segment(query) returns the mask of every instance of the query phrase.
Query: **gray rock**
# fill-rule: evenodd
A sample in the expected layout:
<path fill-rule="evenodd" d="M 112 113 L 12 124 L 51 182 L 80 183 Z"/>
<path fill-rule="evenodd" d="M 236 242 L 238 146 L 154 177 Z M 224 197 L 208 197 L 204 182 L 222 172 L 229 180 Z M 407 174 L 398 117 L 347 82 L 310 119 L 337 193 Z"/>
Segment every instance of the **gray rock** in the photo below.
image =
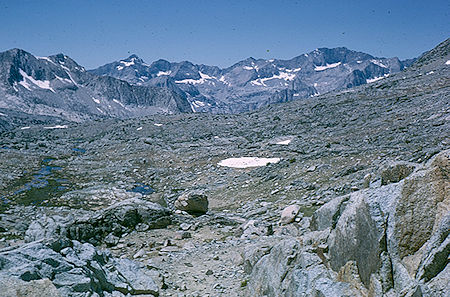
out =
<path fill-rule="evenodd" d="M 370 215 L 369 208 L 361 192 L 352 194 L 348 204 L 338 221 L 330 237 L 329 243 L 330 259 L 331 266 L 336 272 L 349 261 L 353 260 L 356 261 L 362 282 L 367 286 L 369 285 L 370 275 L 378 270 L 380 263 L 380 249 L 383 233 L 378 230 L 375 222 Z"/>
<path fill-rule="evenodd" d="M 294 221 L 298 214 L 300 210 L 300 207 L 297 205 L 290 205 L 283 209 L 281 214 L 281 218 L 280 220 L 281 224 L 288 224 L 294 222 Z"/>
<path fill-rule="evenodd" d="M 25 234 L 25 241 L 30 242 L 46 238 L 56 238 L 64 234 L 64 226 L 68 223 L 70 219 L 63 217 L 57 215 L 49 217 L 44 215 L 38 219 L 32 222 L 29 226 Z"/>
<path fill-rule="evenodd" d="M 51 244 L 44 244 L 40 242 L 33 242 L 16 249 L 0 253 L 0 279 L 7 277 L 16 277 L 26 282 L 48 278 L 63 296 L 86 296 L 86 294 L 103 294 L 103 292 L 129 294 L 133 295 L 140 294 L 149 294 L 157 296 L 162 283 L 159 273 L 148 269 L 141 264 L 129 260 L 112 258 L 109 253 L 96 250 L 91 244 L 73 241 L 70 245 L 57 252 L 51 249 Z"/>
<path fill-rule="evenodd" d="M 61 297 L 63 296 L 49 279 L 34 280 L 27 282 L 15 277 L 1 275 L 0 280 L 1 296 L 6 297 L 35 297 L 39 296 L 54 297 Z"/>
<path fill-rule="evenodd" d="M 208 210 L 208 201 L 207 197 L 203 192 L 199 191 L 192 191 L 181 195 L 175 202 L 174 206 L 178 209 L 186 212 L 190 214 L 196 215 L 205 214 Z"/>
<path fill-rule="evenodd" d="M 257 243 L 255 244 L 249 245 L 245 247 L 243 254 L 244 264 L 243 262 L 244 268 L 244 272 L 248 274 L 252 272 L 254 266 L 263 256 L 268 254 L 270 251 L 273 245 L 272 245 L 268 243 Z"/>
<path fill-rule="evenodd" d="M 342 213 L 345 207 L 345 202 L 347 202 L 350 197 L 349 195 L 345 196 L 338 197 L 325 204 L 315 211 L 312 217 L 310 224 L 311 230 L 315 231 L 318 230 L 323 230 L 327 228 L 335 228 L 336 223 L 338 219 Z"/>
<path fill-rule="evenodd" d="M 380 174 L 381 178 L 381 183 L 382 185 L 386 185 L 390 183 L 396 183 L 400 181 L 408 176 L 414 171 L 417 166 L 416 164 L 407 162 L 394 162 L 396 163 L 392 163 L 385 165 Z"/>
<path fill-rule="evenodd" d="M 119 242 L 120 238 L 112 233 L 111 233 L 107 235 L 104 240 L 105 244 L 109 247 L 116 246 Z"/>
<path fill-rule="evenodd" d="M 145 223 L 151 228 L 161 228 L 167 226 L 170 222 L 170 211 L 155 203 L 149 202 L 135 198 L 131 198 L 118 203 L 89 217 L 79 219 L 67 226 L 67 237 L 74 240 L 89 242 L 95 244 L 101 243 L 104 238 L 112 232 L 115 236 L 119 236 L 126 232 L 131 231 L 137 225 L 141 223 Z"/>
<path fill-rule="evenodd" d="M 273 247 L 268 255 L 262 257 L 253 268 L 248 286 L 248 290 L 249 296 L 266 296 L 273 297 L 282 295 L 282 284 L 286 277 L 286 275 L 292 268 L 297 260 L 297 256 L 300 250 L 300 243 L 294 239 L 287 239 L 282 241 Z"/>

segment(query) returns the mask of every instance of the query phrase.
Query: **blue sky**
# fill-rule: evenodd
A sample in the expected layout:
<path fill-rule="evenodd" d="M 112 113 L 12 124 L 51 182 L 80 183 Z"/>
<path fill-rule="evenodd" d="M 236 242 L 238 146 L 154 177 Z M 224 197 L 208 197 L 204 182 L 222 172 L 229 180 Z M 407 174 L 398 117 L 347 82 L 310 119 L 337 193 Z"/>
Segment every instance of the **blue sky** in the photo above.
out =
<path fill-rule="evenodd" d="M 409 1 L 405 0 L 380 1 L 312 1 L 244 1 L 199 1 L 195 0 L 185 1 L 170 0 L 160 1 L 121 1 L 111 0 L 73 1 L 0 0 L 0 51 L 19 47 L 41 57 L 61 52 L 70 56 L 86 68 L 94 68 L 109 62 L 123 58 L 135 53 L 148 62 L 161 58 L 173 61 L 189 60 L 193 62 L 226 67 L 248 57 L 288 59 L 319 47 L 333 47 L 342 46 L 380 56 L 388 57 L 397 56 L 402 59 L 415 57 L 450 37 L 450 0 Z"/>

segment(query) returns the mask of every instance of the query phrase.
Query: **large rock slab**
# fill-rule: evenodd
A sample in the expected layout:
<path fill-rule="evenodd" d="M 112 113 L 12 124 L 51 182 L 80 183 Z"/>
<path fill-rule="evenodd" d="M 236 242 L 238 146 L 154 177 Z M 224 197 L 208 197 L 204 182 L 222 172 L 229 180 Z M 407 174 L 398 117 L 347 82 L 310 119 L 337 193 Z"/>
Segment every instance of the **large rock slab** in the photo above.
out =
<path fill-rule="evenodd" d="M 289 205 L 282 210 L 280 221 L 282 225 L 288 224 L 294 222 L 294 221 L 299 213 L 300 209 L 301 208 L 297 205 Z"/>
<path fill-rule="evenodd" d="M 330 258 L 331 266 L 336 272 L 349 261 L 356 261 L 361 280 L 368 287 L 370 280 L 370 275 L 378 270 L 380 266 L 380 245 L 383 235 L 377 228 L 376 223 L 370 214 L 369 207 L 362 192 L 357 192 L 352 195 L 348 204 L 339 219 L 334 230 L 330 236 L 329 242 Z"/>
<path fill-rule="evenodd" d="M 444 214 L 450 212 L 450 172 L 449 151 L 438 154 L 430 163 L 429 167 L 418 171 L 405 180 L 402 189 L 402 194 L 396 206 L 395 215 L 395 229 L 394 233 L 398 243 L 399 254 L 401 258 L 415 253 L 422 247 L 424 243 L 430 239 L 441 219 Z"/>
<path fill-rule="evenodd" d="M 67 237 L 70 239 L 85 242 L 89 242 L 95 245 L 101 243 L 107 235 L 112 233 L 116 236 L 119 236 L 126 232 L 133 230 L 135 226 L 141 223 L 145 223 L 151 228 L 162 228 L 167 226 L 170 222 L 170 211 L 167 209 L 155 203 L 150 202 L 135 198 L 132 198 L 118 203 L 104 210 L 100 211 L 92 216 L 78 219 L 67 226 Z"/>
<path fill-rule="evenodd" d="M 286 277 L 286 275 L 293 267 L 296 261 L 297 256 L 300 250 L 300 243 L 294 239 L 286 239 L 274 246 L 271 250 L 269 254 L 262 257 L 253 268 L 248 287 L 248 296 L 263 296 L 274 297 L 282 295 L 282 284 Z"/>
<path fill-rule="evenodd" d="M 349 199 L 350 195 L 338 197 L 330 201 L 322 206 L 317 210 L 314 213 L 311 220 L 310 227 L 312 231 L 324 230 L 327 228 L 335 228 L 338 219 L 341 215 L 345 207 L 346 203 Z"/>

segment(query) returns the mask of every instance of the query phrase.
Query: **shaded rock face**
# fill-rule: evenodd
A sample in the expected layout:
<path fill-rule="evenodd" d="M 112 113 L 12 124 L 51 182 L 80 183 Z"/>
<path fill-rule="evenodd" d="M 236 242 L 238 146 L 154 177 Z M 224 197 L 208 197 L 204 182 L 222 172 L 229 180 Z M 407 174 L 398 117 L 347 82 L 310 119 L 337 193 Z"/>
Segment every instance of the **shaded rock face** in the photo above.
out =
<path fill-rule="evenodd" d="M 450 187 L 449 170 L 450 150 L 439 153 L 422 168 L 413 163 L 412 168 L 418 168 L 400 181 L 366 189 L 333 199 L 314 212 L 310 226 L 312 232 L 302 235 L 302 245 L 287 241 L 275 245 L 267 255 L 263 256 L 252 266 L 248 291 L 251 296 L 448 296 L 448 266 L 450 251 Z M 318 232 L 327 237 L 318 242 L 310 239 L 318 236 Z"/>
<path fill-rule="evenodd" d="M 207 197 L 203 192 L 199 191 L 191 191 L 180 196 L 175 202 L 174 206 L 178 209 L 186 212 L 190 214 L 197 215 L 205 214 L 208 210 L 208 201 Z"/>
<path fill-rule="evenodd" d="M 398 241 L 400 258 L 408 255 L 413 254 L 430 238 L 433 231 L 440 218 L 438 216 L 440 204 L 449 204 L 450 186 L 449 178 L 450 174 L 450 165 L 448 156 L 441 154 L 433 161 L 431 169 L 419 171 L 404 182 L 401 198 L 396 207 L 396 219 L 395 234 Z"/>
<path fill-rule="evenodd" d="M 420 265 L 417 272 L 416 277 L 423 280 L 428 281 L 435 277 L 442 272 L 449 262 L 450 246 L 450 214 L 447 214 L 443 219 L 437 231 L 431 238 L 427 246 L 426 250 L 423 254 Z"/>
<path fill-rule="evenodd" d="M 330 239 L 330 249 L 331 267 L 337 271 L 349 261 L 352 260 L 356 261 L 362 282 L 367 286 L 369 285 L 370 275 L 379 269 L 380 262 L 380 246 L 383 234 L 377 230 L 376 225 L 370 214 L 368 207 L 362 195 L 354 195 L 345 210 L 342 214 Z"/>

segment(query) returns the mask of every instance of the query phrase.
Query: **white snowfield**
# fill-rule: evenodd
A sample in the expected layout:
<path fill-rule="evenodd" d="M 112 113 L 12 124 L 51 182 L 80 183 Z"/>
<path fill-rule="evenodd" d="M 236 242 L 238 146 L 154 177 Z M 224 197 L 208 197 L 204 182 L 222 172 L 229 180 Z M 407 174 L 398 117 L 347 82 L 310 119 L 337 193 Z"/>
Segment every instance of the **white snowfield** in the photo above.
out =
<path fill-rule="evenodd" d="M 220 166 L 236 168 L 237 168 L 260 167 L 268 165 L 270 163 L 278 163 L 280 160 L 280 158 L 269 158 L 247 157 L 241 157 L 239 158 L 229 158 L 221 161 L 217 164 Z"/>
<path fill-rule="evenodd" d="M 201 72 L 199 72 L 199 74 L 201 78 L 196 80 L 194 79 L 187 79 L 175 81 L 176 83 L 191 84 L 195 85 L 196 84 L 202 84 L 206 82 L 208 81 L 206 80 L 217 80 L 217 78 L 216 77 L 212 77 L 208 75 Z"/>
<path fill-rule="evenodd" d="M 384 64 L 379 60 L 372 59 L 371 62 L 374 64 L 379 66 L 383 68 L 388 68 L 388 66 Z"/>
<path fill-rule="evenodd" d="M 286 140 L 280 141 L 275 144 L 282 145 L 287 145 L 291 143 L 292 139 L 288 139 Z"/>
<path fill-rule="evenodd" d="M 171 73 L 170 69 L 169 71 L 159 71 L 157 74 L 158 78 L 160 76 L 167 76 L 171 74 Z"/>
<path fill-rule="evenodd" d="M 65 129 L 69 127 L 66 125 L 55 125 L 57 126 L 45 127 L 43 128 L 45 129 Z"/>
<path fill-rule="evenodd" d="M 378 81 L 379 80 L 383 79 L 389 76 L 389 74 L 385 74 L 384 76 L 376 77 L 371 79 L 367 79 L 366 82 L 367 84 Z"/>
<path fill-rule="evenodd" d="M 273 75 L 272 77 L 264 78 L 259 78 L 255 80 L 250 81 L 251 85 L 268 86 L 264 83 L 267 81 L 275 79 L 279 79 L 287 81 L 291 81 L 295 79 L 296 75 L 297 74 L 292 74 L 285 72 L 279 72 L 279 75 Z"/>
<path fill-rule="evenodd" d="M 32 90 L 31 87 L 30 83 L 42 89 L 47 89 L 55 93 L 55 92 L 50 86 L 50 81 L 46 80 L 46 81 L 35 80 L 32 76 L 29 76 L 26 72 L 21 69 L 18 70 L 23 78 L 23 81 L 19 82 L 19 83 L 27 89 L 31 91 Z"/>
<path fill-rule="evenodd" d="M 317 71 L 322 71 L 328 69 L 337 67 L 337 66 L 341 65 L 341 62 L 337 62 L 339 63 L 326 64 L 325 66 L 315 66 L 314 70 Z"/>

